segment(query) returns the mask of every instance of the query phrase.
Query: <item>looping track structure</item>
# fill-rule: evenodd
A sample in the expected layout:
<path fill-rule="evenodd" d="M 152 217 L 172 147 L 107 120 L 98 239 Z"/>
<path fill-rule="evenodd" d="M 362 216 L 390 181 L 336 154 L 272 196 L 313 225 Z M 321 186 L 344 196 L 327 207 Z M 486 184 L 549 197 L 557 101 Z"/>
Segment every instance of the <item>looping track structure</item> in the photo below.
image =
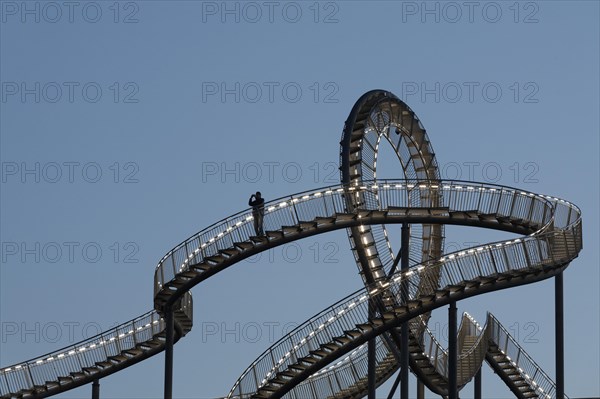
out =
<path fill-rule="evenodd" d="M 482 328 L 469 314 L 464 314 L 456 337 L 457 347 L 456 371 L 449 370 L 451 352 L 443 348 L 427 326 L 431 310 L 477 295 L 539 281 L 561 274 L 582 248 L 581 211 L 566 200 L 498 185 L 441 179 L 434 152 L 425 130 L 413 110 L 388 91 L 376 90 L 364 94 L 353 107 L 343 130 L 340 158 L 341 184 L 282 197 L 265 204 L 265 236 L 255 237 L 251 211 L 239 212 L 202 230 L 170 250 L 159 262 L 154 275 L 154 310 L 87 340 L 31 360 L 0 369 L 0 398 L 43 398 L 95 381 L 139 362 L 166 349 L 169 313 L 173 318 L 175 341 L 186 335 L 193 327 L 191 288 L 223 270 L 255 254 L 286 243 L 335 230 L 346 229 L 359 271 L 365 287 L 318 313 L 267 349 L 244 371 L 227 394 L 226 398 L 358 398 L 366 396 L 370 383 L 379 386 L 398 370 L 407 352 L 410 369 L 433 393 L 449 396 L 452 372 L 459 390 L 475 376 L 485 360 L 503 380 L 516 397 L 557 398 L 556 384 L 533 360 L 491 313 Z M 519 235 L 512 240 L 491 243 L 449 254 L 443 252 L 444 225 L 458 225 L 499 230 Z M 386 141 L 393 147 L 402 168 L 402 177 L 396 180 L 377 180 L 378 147 Z M 386 225 L 401 224 L 406 231 L 401 250 L 395 255 Z"/>

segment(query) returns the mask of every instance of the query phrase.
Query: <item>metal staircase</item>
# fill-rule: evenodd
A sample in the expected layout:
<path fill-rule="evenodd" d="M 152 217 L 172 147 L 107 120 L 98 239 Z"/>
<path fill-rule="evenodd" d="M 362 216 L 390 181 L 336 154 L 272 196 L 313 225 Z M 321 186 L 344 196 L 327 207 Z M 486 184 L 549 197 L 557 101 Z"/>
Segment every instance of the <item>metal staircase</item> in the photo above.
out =
<path fill-rule="evenodd" d="M 251 211 L 241 212 L 213 224 L 180 243 L 159 261 L 154 274 L 154 311 L 80 343 L 31 360 L 0 369 L 0 398 L 40 398 L 66 391 L 111 374 L 162 351 L 165 346 L 165 324 L 162 318 L 168 305 L 174 309 L 176 341 L 192 329 L 192 303 L 189 291 L 196 285 L 252 255 L 289 242 L 340 229 L 346 229 L 365 287 L 319 313 L 268 349 L 238 378 L 227 398 L 337 398 L 360 398 L 366 390 L 366 342 L 376 340 L 376 385 L 381 384 L 398 370 L 398 334 L 401 323 L 409 323 L 410 367 L 432 392 L 446 395 L 448 382 L 447 354 L 426 326 L 431 311 L 452 302 L 497 290 L 540 281 L 562 272 L 582 249 L 581 213 L 575 205 L 560 199 L 491 184 L 441 180 L 429 138 L 414 111 L 390 93 L 378 90 L 364 94 L 354 107 L 345 126 L 340 150 L 342 184 L 287 196 L 265 203 L 264 236 L 255 237 Z M 518 397 L 554 397 L 554 384 L 490 314 L 483 330 L 466 314 L 459 330 L 459 387 L 467 383 L 480 368 L 484 358 Z M 496 229 L 521 235 L 513 240 L 498 242 L 443 255 L 444 224 Z M 410 223 L 409 270 L 397 270 L 398 260 L 388 237 L 386 224 Z M 398 154 L 404 179 L 377 180 L 378 147 L 386 139 Z"/>
<path fill-rule="evenodd" d="M 518 343 L 491 313 L 488 313 L 488 321 L 490 332 L 490 347 L 486 355 L 486 361 L 508 386 L 517 398 L 541 398 L 548 399 L 556 397 L 556 387 L 554 382 L 530 356 L 525 351 Z"/>
<path fill-rule="evenodd" d="M 492 218 L 490 212 L 475 211 L 453 211 L 451 218 L 462 223 L 483 223 L 503 229 L 538 229 L 537 233 L 526 237 L 504 242 L 500 242 L 447 255 L 432 263 L 411 268 L 408 272 L 395 275 L 389 286 L 369 287 L 364 300 L 391 290 L 396 298 L 403 298 L 398 282 L 407 279 L 412 290 L 407 300 L 381 316 L 368 322 L 354 323 L 351 328 L 346 328 L 344 334 L 315 334 L 298 338 L 296 346 L 286 349 L 291 353 L 298 352 L 304 341 L 310 341 L 314 350 L 302 353 L 295 362 L 290 362 L 288 357 L 278 365 L 272 364 L 276 377 L 268 375 L 267 383 L 255 387 L 256 397 L 280 397 L 304 378 L 367 341 L 368 337 L 398 325 L 400 319 L 407 320 L 419 314 L 449 302 L 451 298 L 463 298 L 506 287 L 524 284 L 549 277 L 561 271 L 568 263 L 580 244 L 580 226 L 577 212 L 568 211 L 570 204 L 558 200 L 548 210 L 524 211 L 513 206 L 505 206 L 507 210 L 516 212 L 515 216 L 496 215 Z M 551 220 L 552 209 L 572 214 L 566 221 L 568 228 L 557 228 L 555 219 Z M 435 289 L 433 294 L 415 296 L 419 287 L 436 287 L 439 285 L 444 288 Z M 459 190 L 453 192 L 455 200 L 465 193 L 473 192 L 466 186 L 459 186 Z M 444 380 L 438 380 L 429 384 L 437 390 Z M 539 220 L 523 218 L 522 213 L 538 216 Z M 498 209 L 502 209 L 502 201 L 493 200 Z M 533 208 L 535 202 L 525 201 L 527 208 Z M 232 391 L 231 396 L 238 396 L 237 384 Z M 368 320 L 364 308 L 360 320 Z M 314 336 L 322 336 L 327 338 L 315 342 Z M 265 358 L 258 358 L 257 363 L 263 362 Z M 289 363 L 289 368 L 283 367 L 284 363 Z M 396 210 L 387 213 L 388 218 Z M 417 213 L 423 214 L 420 208 Z M 443 198 L 452 198 L 448 195 Z"/>
<path fill-rule="evenodd" d="M 163 319 L 155 310 L 79 343 L 16 365 L 2 369 L 0 373 L 0 398 L 41 398 L 57 394 L 107 376 L 159 353 L 164 349 L 165 336 Z M 193 311 L 191 297 L 188 293 L 183 298 L 175 317 L 176 327 L 176 339 L 183 337 L 191 330 Z"/>

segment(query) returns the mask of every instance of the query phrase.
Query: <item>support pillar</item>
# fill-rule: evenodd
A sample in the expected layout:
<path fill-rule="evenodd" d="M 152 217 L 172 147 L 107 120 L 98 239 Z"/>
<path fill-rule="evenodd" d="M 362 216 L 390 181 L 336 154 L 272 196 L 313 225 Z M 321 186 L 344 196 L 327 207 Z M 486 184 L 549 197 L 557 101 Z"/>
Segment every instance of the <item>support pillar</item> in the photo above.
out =
<path fill-rule="evenodd" d="M 482 369 L 480 368 L 475 376 L 474 385 L 474 399 L 481 399 L 482 397 Z"/>
<path fill-rule="evenodd" d="M 94 380 L 92 384 L 92 399 L 100 399 L 100 385 L 98 380 Z"/>
<path fill-rule="evenodd" d="M 401 380 L 400 394 L 401 399 L 409 399 L 409 334 L 408 321 L 401 324 L 401 349 L 400 347 L 401 362 L 400 366 Z M 402 252 L 401 267 L 401 271 L 406 271 L 409 267 L 409 249 L 410 231 L 409 224 L 406 222 L 402 224 L 401 235 L 401 246 Z M 403 279 L 402 284 L 402 296 L 406 302 L 409 300 L 408 286 L 407 281 Z"/>
<path fill-rule="evenodd" d="M 555 364 L 556 372 L 556 399 L 564 399 L 564 321 L 563 284 L 563 274 L 562 272 L 555 277 L 555 356 L 556 366 Z"/>
<path fill-rule="evenodd" d="M 417 399 L 425 399 L 425 387 L 423 383 L 424 382 L 418 381 L 417 386 Z"/>
<path fill-rule="evenodd" d="M 166 334 L 165 351 L 165 362 L 164 399 L 172 399 L 173 365 L 173 357 L 174 335 L 174 319 L 173 310 L 169 305 L 165 309 Z"/>
<path fill-rule="evenodd" d="M 449 319 L 448 324 L 449 328 L 448 335 L 449 344 L 448 357 L 449 382 L 448 391 L 448 399 L 458 399 L 457 384 L 457 332 L 457 313 L 456 302 L 452 301 L 450 304 L 448 314 Z"/>
<path fill-rule="evenodd" d="M 376 338 L 373 338 L 368 341 L 368 399 L 376 399 Z M 372 300 L 369 300 L 369 319 L 372 320 L 375 316 L 375 305 Z"/>

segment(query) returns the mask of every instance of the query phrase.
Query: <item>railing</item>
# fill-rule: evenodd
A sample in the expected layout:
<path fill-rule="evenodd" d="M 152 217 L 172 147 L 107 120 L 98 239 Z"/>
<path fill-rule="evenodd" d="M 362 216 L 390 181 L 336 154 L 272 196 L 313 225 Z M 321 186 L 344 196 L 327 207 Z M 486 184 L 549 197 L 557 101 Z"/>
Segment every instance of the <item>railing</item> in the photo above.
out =
<path fill-rule="evenodd" d="M 73 378 L 72 373 L 85 373 L 85 368 L 95 367 L 97 362 L 108 361 L 109 357 L 119 355 L 123 351 L 135 348 L 139 344 L 152 340 L 155 336 L 164 331 L 165 325 L 161 315 L 154 310 L 132 320 L 75 344 L 33 359 L 4 368 L 0 370 L 0 396 L 17 393 L 22 390 L 30 390 L 38 386 L 44 386 L 48 382 L 59 383 L 59 378 Z M 175 311 L 191 322 L 193 318 L 193 305 L 191 293 L 186 293 L 179 301 Z"/>
<path fill-rule="evenodd" d="M 345 196 L 355 196 L 365 192 L 379 192 L 379 205 L 363 208 L 367 210 L 387 210 L 391 207 L 408 208 L 428 207 L 433 195 L 442 198 L 440 206 L 456 211 L 478 210 L 482 213 L 494 214 L 510 218 L 525 219 L 544 224 L 550 220 L 551 208 L 547 199 L 539 195 L 511 188 L 488 184 L 453 181 L 421 182 L 402 180 L 382 180 L 375 182 L 366 182 L 361 186 L 339 185 L 326 187 L 276 199 L 265 204 L 264 230 L 279 230 L 284 226 L 293 226 L 302 221 L 311 221 L 318 217 L 332 217 L 339 213 L 345 213 Z M 231 248 L 235 242 L 247 241 L 254 233 L 251 211 L 247 210 L 222 220 L 192 236 L 177 246 L 161 259 L 155 271 L 155 296 L 162 290 L 163 285 L 174 279 L 176 274 L 189 270 L 190 265 L 199 263 L 209 256 L 217 255 L 219 250 Z"/>
<path fill-rule="evenodd" d="M 554 382 L 528 354 L 523 349 L 518 343 L 491 313 L 488 313 L 488 323 L 490 323 L 490 339 L 499 349 L 519 372 L 540 398 L 551 399 L 556 397 L 556 386 Z"/>
<path fill-rule="evenodd" d="M 320 399 L 326 397 L 333 397 L 340 392 L 353 386 L 357 389 L 360 389 L 360 384 L 364 382 L 368 372 L 367 361 L 367 344 L 363 344 L 344 358 L 312 375 L 294 388 L 292 397 L 307 399 L 307 398 Z M 377 367 L 389 358 L 390 354 L 382 337 L 380 336 L 376 338 L 376 346 L 375 355 Z"/>
<path fill-rule="evenodd" d="M 276 373 L 328 340 L 335 335 L 343 335 L 343 330 L 354 329 L 356 324 L 364 323 L 368 319 L 367 304 L 369 297 L 375 298 L 383 292 L 392 293 L 401 304 L 414 297 L 422 287 L 436 288 L 516 269 L 561 265 L 573 259 L 581 247 L 581 223 L 579 210 L 568 202 L 495 185 L 447 181 L 428 183 L 392 180 L 357 186 L 336 186 L 310 191 L 269 202 L 266 206 L 265 230 L 276 230 L 286 225 L 296 225 L 301 221 L 310 221 L 319 216 L 334 216 L 345 211 L 344 196 L 366 191 L 377 191 L 381 200 L 380 210 L 419 207 L 423 190 L 430 194 L 437 190 L 443 199 L 442 206 L 448 207 L 450 211 L 471 210 L 512 218 L 526 219 L 539 226 L 545 225 L 542 233 L 509 241 L 490 244 L 448 255 L 426 265 L 418 265 L 403 273 L 397 273 L 390 282 L 360 291 L 318 315 L 297 329 L 281 343 L 267 350 L 254 364 L 232 391 L 253 392 Z M 32 360 L 0 370 L 0 392 L 14 392 L 63 377 L 69 377 L 70 373 L 88 367 L 148 339 L 163 328 L 162 321 L 154 311 L 83 342 Z M 241 212 L 202 231 L 179 245 L 162 259 L 156 271 L 156 291 L 178 272 L 199 261 L 253 235 L 251 212 Z M 405 281 L 409 288 L 408 293 L 402 293 L 400 281 Z"/>
<path fill-rule="evenodd" d="M 557 200 L 556 207 L 563 206 L 572 208 L 567 212 L 575 215 L 553 225 L 568 225 L 562 230 L 554 230 L 513 240 L 497 242 L 447 255 L 430 264 L 413 267 L 407 271 L 396 273 L 389 282 L 360 290 L 310 319 L 263 353 L 242 375 L 230 392 L 229 397 L 255 392 L 279 371 L 285 369 L 299 358 L 309 355 L 309 351 L 329 342 L 335 335 L 344 335 L 344 330 L 354 330 L 357 324 L 365 323 L 368 319 L 368 303 L 390 293 L 398 300 L 399 305 L 406 304 L 420 286 L 443 287 L 461 284 L 467 281 L 514 271 L 563 266 L 576 257 L 581 247 L 581 222 L 578 209 L 569 203 Z M 531 205 L 527 205 L 533 211 L 527 211 L 529 215 L 540 214 L 540 222 L 552 223 L 550 215 Z M 408 294 L 402 291 L 403 282 L 409 286 Z M 496 202 L 498 209 L 502 208 L 502 202 L 499 198 Z M 430 276 L 439 276 L 440 281 L 432 280 Z M 524 213 L 517 209 L 518 215 Z M 519 195 L 513 192 L 515 198 Z"/>
<path fill-rule="evenodd" d="M 81 342 L 13 366 L 0 370 L 0 395 L 19 392 L 21 390 L 31 389 L 35 386 L 45 385 L 47 381 L 58 381 L 60 377 L 71 377 L 70 372 L 82 372 L 85 367 L 95 367 L 97 362 L 105 361 L 111 356 L 119 355 L 122 351 L 134 348 L 137 344 L 151 340 L 156 335 L 164 330 L 164 321 L 156 311 L 151 311 L 139 317 L 93 337 Z"/>
<path fill-rule="evenodd" d="M 427 356 L 431 364 L 435 369 L 437 373 L 443 376 L 447 376 L 448 369 L 447 352 L 435 337 L 423 320 L 418 316 L 410 321 L 409 324 L 411 331 L 416 337 L 421 337 L 422 341 L 419 345 L 424 355 Z"/>
<path fill-rule="evenodd" d="M 467 313 L 464 313 L 462 323 L 461 333 L 464 334 L 460 337 L 462 349 L 462 353 L 459 353 L 458 364 L 458 385 L 463 386 L 469 382 L 481 367 L 485 358 L 488 349 L 489 341 L 489 331 L 487 323 L 485 327 L 481 328 L 477 322 Z M 468 348 L 464 346 L 464 340 L 466 336 L 477 336 L 476 340 L 472 346 Z"/>
<path fill-rule="evenodd" d="M 457 365 L 458 385 L 460 387 L 467 383 L 479 368 L 484 360 L 487 349 L 487 330 L 478 328 L 478 324 L 466 312 L 462 318 L 458 333 L 457 341 L 459 349 L 463 348 L 463 352 L 458 353 Z M 422 341 L 419 345 L 423 354 L 427 356 L 438 374 L 448 379 L 448 353 L 431 332 L 421 317 L 415 317 L 409 323 L 412 334 L 416 336 L 422 336 Z M 463 345 L 466 336 L 478 336 L 477 340 L 472 347 L 465 351 Z"/>

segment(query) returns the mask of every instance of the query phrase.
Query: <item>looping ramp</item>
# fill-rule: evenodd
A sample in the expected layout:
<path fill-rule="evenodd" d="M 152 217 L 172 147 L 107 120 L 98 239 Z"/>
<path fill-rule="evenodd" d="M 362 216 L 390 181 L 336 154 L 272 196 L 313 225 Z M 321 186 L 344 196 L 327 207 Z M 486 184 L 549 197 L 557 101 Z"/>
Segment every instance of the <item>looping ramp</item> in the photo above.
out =
<path fill-rule="evenodd" d="M 364 94 L 354 106 L 345 126 L 341 144 L 341 184 L 291 195 L 265 204 L 265 236 L 255 238 L 251 211 L 244 211 L 217 222 L 176 246 L 160 260 L 154 275 L 154 310 L 90 339 L 49 354 L 0 369 L 0 398 L 43 398 L 71 389 L 126 368 L 165 349 L 165 327 L 162 317 L 166 309 L 173 309 L 177 340 L 192 329 L 191 288 L 219 272 L 255 254 L 289 242 L 340 229 L 346 229 L 365 287 L 320 312 L 269 348 L 250 365 L 232 387 L 227 398 L 361 398 L 367 393 L 366 342 L 376 340 L 377 385 L 384 383 L 398 368 L 397 334 L 402 323 L 409 322 L 410 368 L 433 392 L 446 396 L 448 387 L 447 353 L 427 327 L 430 312 L 451 302 L 494 291 L 539 281 L 561 273 L 582 249 L 581 213 L 575 205 L 557 198 L 491 184 L 441 180 L 434 153 L 426 133 L 413 111 L 389 92 L 378 90 Z M 458 370 L 459 387 L 465 386 L 486 360 L 517 397 L 554 397 L 554 383 L 490 313 L 483 329 L 465 313 L 458 334 L 459 353 Z M 447 224 L 500 230 L 520 235 L 512 240 L 492 243 L 449 254 L 443 254 L 443 226 Z M 398 257 L 393 250 L 385 225 L 411 223 L 410 248 L 401 254 L 410 258 L 409 270 L 397 271 Z M 379 145 L 386 140 L 393 147 L 402 168 L 402 180 L 377 180 L 377 160 Z"/>

